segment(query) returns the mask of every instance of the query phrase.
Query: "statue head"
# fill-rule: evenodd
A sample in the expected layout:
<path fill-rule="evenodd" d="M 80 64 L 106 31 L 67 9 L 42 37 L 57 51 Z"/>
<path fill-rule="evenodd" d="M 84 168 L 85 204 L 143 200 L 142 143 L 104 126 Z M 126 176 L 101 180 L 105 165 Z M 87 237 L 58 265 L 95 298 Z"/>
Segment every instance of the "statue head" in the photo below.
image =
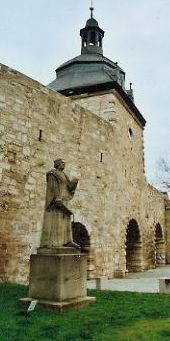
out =
<path fill-rule="evenodd" d="M 61 159 L 58 159 L 54 161 L 54 168 L 61 170 L 64 170 L 65 166 L 65 162 Z"/>

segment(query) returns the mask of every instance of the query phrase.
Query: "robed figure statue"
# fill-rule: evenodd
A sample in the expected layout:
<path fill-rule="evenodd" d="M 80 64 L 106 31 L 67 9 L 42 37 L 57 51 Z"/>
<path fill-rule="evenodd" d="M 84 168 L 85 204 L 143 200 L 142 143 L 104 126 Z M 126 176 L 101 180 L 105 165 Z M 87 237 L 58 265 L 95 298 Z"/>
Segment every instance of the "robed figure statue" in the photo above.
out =
<path fill-rule="evenodd" d="M 68 207 L 68 202 L 72 199 L 76 189 L 78 183 L 78 179 L 69 180 L 68 176 L 64 173 L 65 163 L 62 159 L 58 159 L 54 161 L 54 169 L 50 170 L 47 174 L 47 178 L 46 199 L 43 226 L 41 240 L 41 248 L 49 248 L 65 246 L 69 246 L 78 247 L 78 245 L 73 242 L 72 236 L 71 221 L 71 217 L 72 213 Z"/>

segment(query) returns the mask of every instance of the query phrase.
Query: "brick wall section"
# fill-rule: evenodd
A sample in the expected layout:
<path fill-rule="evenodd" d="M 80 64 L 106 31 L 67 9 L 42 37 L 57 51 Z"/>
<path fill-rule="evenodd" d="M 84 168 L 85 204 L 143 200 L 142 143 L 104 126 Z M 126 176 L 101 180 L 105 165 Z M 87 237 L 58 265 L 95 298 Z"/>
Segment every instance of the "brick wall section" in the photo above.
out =
<path fill-rule="evenodd" d="M 109 93 L 109 102 L 106 97 L 105 104 L 115 102 L 114 120 L 109 122 L 75 103 L 74 101 L 46 88 L 37 82 L 1 64 L 0 66 L 0 212 L 0 279 L 24 283 L 28 280 L 30 254 L 34 252 L 39 245 L 43 216 L 45 196 L 45 174 L 53 165 L 53 160 L 62 157 L 66 162 L 66 171 L 71 177 L 75 176 L 80 179 L 76 193 L 71 205 L 75 213 L 75 221 L 82 223 L 89 231 L 91 243 L 90 268 L 92 277 L 104 276 L 113 277 L 116 271 L 124 273 L 126 265 L 125 254 L 126 227 L 130 219 L 134 218 L 138 223 L 143 241 L 144 257 L 144 266 L 147 267 L 149 263 L 148 259 L 153 236 L 154 226 L 158 221 L 165 230 L 164 197 L 147 184 L 144 175 L 143 152 L 143 133 L 141 127 L 134 119 L 115 92 Z M 130 126 L 134 135 L 130 138 L 128 132 Z M 39 142 L 40 129 L 43 133 Z M 98 98 L 93 98 L 98 104 Z"/>

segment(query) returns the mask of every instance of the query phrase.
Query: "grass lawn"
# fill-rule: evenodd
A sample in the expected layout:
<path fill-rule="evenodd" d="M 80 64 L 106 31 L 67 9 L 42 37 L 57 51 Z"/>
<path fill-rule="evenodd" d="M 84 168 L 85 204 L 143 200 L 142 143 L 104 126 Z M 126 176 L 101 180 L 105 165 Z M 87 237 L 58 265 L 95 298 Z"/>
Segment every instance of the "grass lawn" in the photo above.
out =
<path fill-rule="evenodd" d="M 123 340 L 130 341 L 146 340 L 151 341 L 170 340 L 170 296 L 166 295 L 152 294 L 143 294 L 123 292 L 100 291 L 94 290 L 89 291 L 89 295 L 96 296 L 97 301 L 86 307 L 76 311 L 72 311 L 59 315 L 41 310 L 36 310 L 28 315 L 24 314 L 24 310 L 18 299 L 27 296 L 27 290 L 24 286 L 9 284 L 0 284 L 0 341 L 39 341 L 52 340 L 71 341 L 90 340 L 103 341 L 101 340 L 119 341 Z"/>

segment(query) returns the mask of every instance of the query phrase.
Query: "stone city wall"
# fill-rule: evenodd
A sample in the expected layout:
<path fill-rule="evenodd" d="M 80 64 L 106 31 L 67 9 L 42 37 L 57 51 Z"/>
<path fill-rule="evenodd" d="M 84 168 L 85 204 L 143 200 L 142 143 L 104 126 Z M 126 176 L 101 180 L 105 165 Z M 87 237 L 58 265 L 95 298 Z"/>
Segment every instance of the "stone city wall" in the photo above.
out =
<path fill-rule="evenodd" d="M 148 184 L 145 176 L 144 153 L 143 128 L 141 124 L 123 101 L 115 90 L 101 92 L 97 94 L 95 93 L 91 95 L 84 94 L 77 96 L 72 96 L 72 99 L 81 106 L 90 110 L 108 122 L 114 127 L 114 131 L 116 143 L 113 147 L 114 153 L 113 161 L 116 168 L 116 176 L 113 180 L 115 185 L 113 191 L 115 196 L 114 205 L 114 210 L 115 214 L 111 224 L 115 224 L 115 229 L 114 236 L 117 236 L 115 251 L 116 251 L 115 264 L 115 273 L 121 274 L 118 268 L 125 269 L 126 255 L 125 247 L 126 239 L 126 230 L 128 222 L 133 218 L 137 221 L 142 239 L 143 247 L 143 268 L 149 268 L 153 266 L 152 257 L 155 240 L 155 226 L 159 223 L 163 229 L 164 242 L 166 238 L 165 231 L 165 208 L 164 195 Z"/>
<path fill-rule="evenodd" d="M 170 200 L 167 200 L 166 203 L 166 213 L 165 217 L 166 221 L 166 237 L 167 243 L 166 247 L 167 245 L 166 252 L 167 262 L 170 263 Z"/>
<path fill-rule="evenodd" d="M 80 179 L 76 193 L 72 203 L 72 208 L 75 212 L 74 217 L 75 222 L 79 222 L 85 226 L 90 236 L 91 248 L 90 257 L 91 263 L 89 269 L 92 277 L 105 276 L 112 278 L 117 271 L 124 272 L 126 265 L 125 252 L 126 230 L 129 219 L 136 219 L 140 229 L 144 245 L 153 234 L 147 231 L 153 230 L 157 220 L 164 229 L 164 198 L 158 193 L 153 195 L 149 189 L 144 176 L 142 128 L 134 119 L 115 92 L 108 95 L 116 101 L 116 119 L 112 124 L 83 108 L 67 98 L 43 86 L 37 82 L 1 64 L 0 66 L 0 209 L 0 279 L 24 283 L 28 280 L 30 254 L 34 252 L 39 245 L 42 225 L 45 196 L 45 174 L 53 165 L 54 158 L 63 158 L 66 162 L 66 172 L 72 177 L 76 176 Z M 129 137 L 129 127 L 131 127 L 133 135 Z M 148 259 L 144 259 L 145 267 Z"/>

